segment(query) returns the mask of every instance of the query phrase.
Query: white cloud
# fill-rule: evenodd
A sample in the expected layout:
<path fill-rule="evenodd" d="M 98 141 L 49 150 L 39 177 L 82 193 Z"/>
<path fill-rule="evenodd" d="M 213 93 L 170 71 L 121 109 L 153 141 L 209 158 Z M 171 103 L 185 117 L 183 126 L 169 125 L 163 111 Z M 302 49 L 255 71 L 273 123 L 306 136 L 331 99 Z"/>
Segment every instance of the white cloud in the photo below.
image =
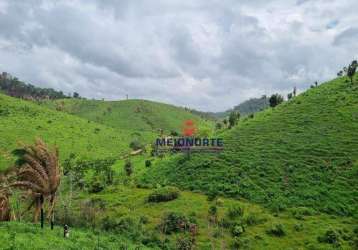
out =
<path fill-rule="evenodd" d="M 90 2 L 83 0 L 49 2 L 38 0 L 0 0 L 0 70 L 9 72 L 30 83 L 62 90 L 66 93 L 75 91 L 89 98 L 123 99 L 127 93 L 131 98 L 143 98 L 206 110 L 217 111 L 232 107 L 248 98 L 276 92 L 284 93 L 296 86 L 301 89 L 306 88 L 315 81 L 322 81 L 332 78 L 341 67 L 357 56 L 358 17 L 355 12 L 358 6 L 356 0 L 310 1 L 275 0 L 267 1 L 202 0 L 194 1 L 147 1 L 143 0 L 103 1 Z"/>

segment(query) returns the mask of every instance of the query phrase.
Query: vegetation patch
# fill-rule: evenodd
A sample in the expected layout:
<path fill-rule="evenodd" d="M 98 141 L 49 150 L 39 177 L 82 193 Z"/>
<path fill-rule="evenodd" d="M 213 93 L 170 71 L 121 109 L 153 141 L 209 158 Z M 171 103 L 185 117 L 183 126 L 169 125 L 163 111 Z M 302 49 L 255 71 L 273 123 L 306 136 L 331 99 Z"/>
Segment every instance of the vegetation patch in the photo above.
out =
<path fill-rule="evenodd" d="M 148 197 L 148 202 L 165 202 L 174 200 L 178 198 L 180 194 L 180 190 L 178 188 L 174 187 L 167 186 L 165 187 L 161 187 L 154 190 Z"/>

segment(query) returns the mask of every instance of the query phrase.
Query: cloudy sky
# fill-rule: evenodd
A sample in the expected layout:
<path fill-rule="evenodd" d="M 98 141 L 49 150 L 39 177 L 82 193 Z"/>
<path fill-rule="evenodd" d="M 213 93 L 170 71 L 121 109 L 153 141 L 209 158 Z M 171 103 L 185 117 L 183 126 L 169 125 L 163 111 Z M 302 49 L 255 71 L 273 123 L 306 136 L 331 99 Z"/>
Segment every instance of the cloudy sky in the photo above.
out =
<path fill-rule="evenodd" d="M 220 111 L 231 107 L 249 98 L 277 92 L 286 94 L 295 86 L 302 91 L 316 80 L 320 82 L 334 77 L 339 69 L 358 56 L 358 0 L 143 0 L 79 0 L 57 1 L 23 0 L 0 0 L 0 71 L 8 72 L 24 81 L 43 87 L 51 87 L 68 93 L 76 91 L 85 97 L 112 100 L 124 99 L 126 94 L 131 98 L 149 99 L 209 111 Z"/>

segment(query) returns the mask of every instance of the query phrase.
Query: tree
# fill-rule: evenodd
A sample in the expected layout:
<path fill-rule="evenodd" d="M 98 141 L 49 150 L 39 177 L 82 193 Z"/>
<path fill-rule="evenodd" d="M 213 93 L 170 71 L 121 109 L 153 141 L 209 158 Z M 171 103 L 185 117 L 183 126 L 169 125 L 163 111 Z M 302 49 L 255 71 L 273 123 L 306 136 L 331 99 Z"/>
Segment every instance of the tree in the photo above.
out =
<path fill-rule="evenodd" d="M 293 96 L 296 97 L 297 90 L 296 87 L 294 87 L 293 92 Z"/>
<path fill-rule="evenodd" d="M 127 160 L 124 166 L 124 170 L 125 170 L 127 176 L 131 176 L 133 172 L 133 170 L 132 163 L 128 160 Z"/>
<path fill-rule="evenodd" d="M 240 113 L 238 112 L 232 111 L 229 116 L 229 120 L 228 118 L 229 124 L 229 128 L 230 128 L 236 125 L 240 117 Z"/>
<path fill-rule="evenodd" d="M 352 84 L 353 84 L 353 78 L 356 72 L 356 70 L 358 66 L 357 60 L 354 60 L 349 66 L 347 70 L 347 75 L 350 79 Z"/>
<path fill-rule="evenodd" d="M 219 130 L 222 128 L 222 123 L 218 122 L 217 124 L 216 122 L 216 129 Z"/>
<path fill-rule="evenodd" d="M 291 93 L 290 92 L 287 96 L 288 101 L 289 100 L 293 98 L 293 94 Z"/>
<path fill-rule="evenodd" d="M 227 124 L 227 119 L 224 119 L 223 122 L 226 127 Z"/>
<path fill-rule="evenodd" d="M 273 94 L 269 99 L 270 106 L 274 108 L 275 107 L 284 101 L 283 96 L 282 96 L 278 94 Z"/>
<path fill-rule="evenodd" d="M 73 98 L 79 98 L 80 97 L 79 94 L 80 93 L 74 92 L 73 94 Z"/>
<path fill-rule="evenodd" d="M 338 78 L 339 77 L 343 76 L 343 71 L 341 69 L 337 74 Z"/>
<path fill-rule="evenodd" d="M 43 226 L 44 215 L 43 212 L 43 206 L 46 199 L 49 203 L 48 210 L 48 217 L 49 219 L 53 217 L 53 212 L 55 204 L 56 193 L 60 184 L 61 174 L 58 155 L 59 156 L 57 148 L 53 150 L 49 149 L 47 145 L 42 140 L 37 139 L 34 145 L 26 145 L 21 149 L 13 151 L 15 155 L 19 156 L 17 163 L 18 167 L 16 181 L 10 185 L 29 191 L 30 191 L 29 196 L 33 199 L 28 209 L 35 205 L 34 220 L 36 223 L 40 214 L 41 214 L 41 226 Z"/>

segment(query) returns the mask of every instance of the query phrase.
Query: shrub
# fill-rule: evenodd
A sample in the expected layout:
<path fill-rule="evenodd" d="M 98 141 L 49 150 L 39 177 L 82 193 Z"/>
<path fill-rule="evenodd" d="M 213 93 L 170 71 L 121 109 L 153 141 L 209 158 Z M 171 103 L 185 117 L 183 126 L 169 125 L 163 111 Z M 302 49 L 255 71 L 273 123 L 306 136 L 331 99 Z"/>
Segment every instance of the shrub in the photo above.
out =
<path fill-rule="evenodd" d="M 191 236 L 192 235 L 186 234 L 177 239 L 176 245 L 176 249 L 181 250 L 190 250 L 194 248 L 195 240 L 196 239 Z"/>
<path fill-rule="evenodd" d="M 144 147 L 144 146 L 138 139 L 134 139 L 136 140 L 131 141 L 129 145 L 130 148 L 134 150 L 136 150 L 143 149 Z"/>
<path fill-rule="evenodd" d="M 294 226 L 294 230 L 298 232 L 302 231 L 303 229 L 303 225 L 301 224 L 295 224 Z"/>
<path fill-rule="evenodd" d="M 242 217 L 244 213 L 244 209 L 241 207 L 236 205 L 235 207 L 235 205 L 230 207 L 229 208 L 227 214 L 228 218 L 233 219 L 235 219 L 239 217 Z"/>
<path fill-rule="evenodd" d="M 241 235 L 245 232 L 245 227 L 241 224 L 235 224 L 232 229 L 231 231 L 232 235 L 237 237 Z"/>
<path fill-rule="evenodd" d="M 167 186 L 167 187 L 158 188 L 151 193 L 148 197 L 148 202 L 164 202 L 174 200 L 178 198 L 180 194 L 180 193 L 179 189 L 175 187 L 171 187 Z"/>
<path fill-rule="evenodd" d="M 214 205 L 213 205 L 209 207 L 209 212 L 208 210 L 209 214 L 209 215 L 214 216 L 218 215 L 217 214 L 217 207 Z"/>
<path fill-rule="evenodd" d="M 313 209 L 304 207 L 299 207 L 291 209 L 291 212 L 293 216 L 297 219 L 302 220 L 304 219 L 304 216 L 311 216 L 317 214 Z"/>
<path fill-rule="evenodd" d="M 207 199 L 208 201 L 212 201 L 216 199 L 218 195 L 218 191 L 217 191 L 214 189 L 210 189 L 207 194 Z"/>
<path fill-rule="evenodd" d="M 257 225 L 263 223 L 268 220 L 266 218 L 262 217 L 258 214 L 252 213 L 250 213 L 250 215 L 249 213 L 245 219 L 246 224 L 249 225 Z"/>
<path fill-rule="evenodd" d="M 145 167 L 150 167 L 152 163 L 151 162 L 150 160 L 146 160 L 145 163 Z"/>
<path fill-rule="evenodd" d="M 105 187 L 102 181 L 97 177 L 93 178 L 89 186 L 89 192 L 92 193 L 97 193 L 103 191 Z"/>
<path fill-rule="evenodd" d="M 282 224 L 273 224 L 275 225 L 271 225 L 273 226 L 267 230 L 266 229 L 266 233 L 271 235 L 281 237 L 285 235 L 286 234 L 285 231 L 284 226 L 283 228 Z"/>
<path fill-rule="evenodd" d="M 132 163 L 128 160 L 127 160 L 124 166 L 124 170 L 125 170 L 127 176 L 131 176 L 132 172 L 133 174 L 133 170 Z"/>
<path fill-rule="evenodd" d="M 336 245 L 340 245 L 340 237 L 339 233 L 332 229 L 328 229 L 323 236 L 319 236 L 318 239 L 319 242 L 332 244 Z"/>
<path fill-rule="evenodd" d="M 234 239 L 232 243 L 232 248 L 237 249 L 250 249 L 249 243 L 250 245 L 250 243 L 248 239 L 242 239 L 238 237 L 234 237 Z"/>
<path fill-rule="evenodd" d="M 166 234 L 170 234 L 174 232 L 185 231 L 189 230 L 189 227 L 190 223 L 188 218 L 184 215 L 180 213 L 176 212 L 170 212 L 166 214 L 165 214 L 160 225 L 161 231 Z"/>

